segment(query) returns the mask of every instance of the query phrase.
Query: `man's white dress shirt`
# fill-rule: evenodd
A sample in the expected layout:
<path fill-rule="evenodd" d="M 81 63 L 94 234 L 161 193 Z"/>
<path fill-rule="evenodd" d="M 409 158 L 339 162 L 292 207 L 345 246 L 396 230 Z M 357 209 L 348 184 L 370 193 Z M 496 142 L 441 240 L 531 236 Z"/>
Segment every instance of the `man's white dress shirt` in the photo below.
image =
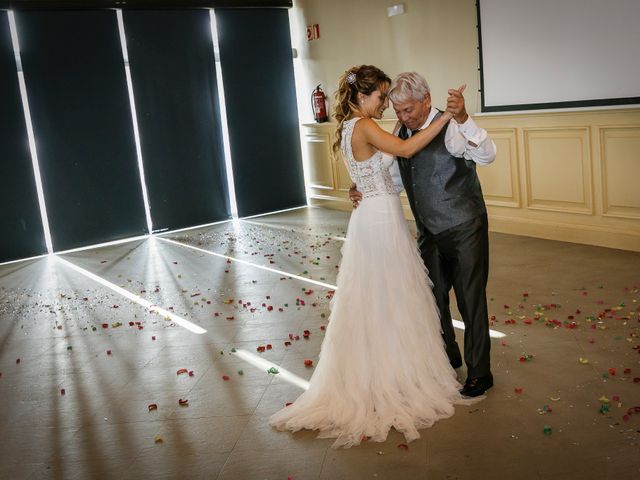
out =
<path fill-rule="evenodd" d="M 489 137 L 486 131 L 478 126 L 469 115 L 467 119 L 463 124 L 458 124 L 453 118 L 447 127 L 445 138 L 445 145 L 447 149 L 453 156 L 474 161 L 476 164 L 487 165 L 494 161 L 496 154 L 496 148 L 494 143 Z M 393 181 L 400 193 L 403 189 L 401 177 L 397 160 L 391 165 L 390 170 Z M 439 111 L 432 106 L 426 121 L 420 128 L 421 130 L 427 127 L 432 121 Z M 474 146 L 468 143 L 471 142 L 478 146 Z M 408 135 L 411 136 L 411 131 L 408 131 Z"/>

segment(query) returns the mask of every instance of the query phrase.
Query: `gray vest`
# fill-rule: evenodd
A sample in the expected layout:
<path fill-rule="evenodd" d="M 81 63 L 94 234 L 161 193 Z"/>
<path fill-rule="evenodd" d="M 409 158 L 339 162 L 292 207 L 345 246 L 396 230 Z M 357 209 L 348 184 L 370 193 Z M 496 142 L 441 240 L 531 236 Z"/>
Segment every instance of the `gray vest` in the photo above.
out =
<path fill-rule="evenodd" d="M 452 156 L 445 147 L 446 127 L 431 141 L 432 142 L 410 159 L 398 158 L 401 176 L 414 217 L 418 220 L 433 234 L 437 234 L 486 213 L 486 209 L 479 180 L 477 176 L 475 162 Z"/>

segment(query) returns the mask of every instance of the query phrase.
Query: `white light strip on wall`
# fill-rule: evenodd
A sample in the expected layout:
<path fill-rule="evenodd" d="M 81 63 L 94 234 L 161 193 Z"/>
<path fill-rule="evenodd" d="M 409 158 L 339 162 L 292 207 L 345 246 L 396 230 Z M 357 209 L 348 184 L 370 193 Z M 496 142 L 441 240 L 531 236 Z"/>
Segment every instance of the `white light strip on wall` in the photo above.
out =
<path fill-rule="evenodd" d="M 144 205 L 148 232 L 150 235 L 153 231 L 153 227 L 151 215 L 145 176 L 137 118 L 132 80 L 129 63 L 128 51 L 126 41 L 122 11 L 121 9 L 117 9 L 116 11 L 123 57 L 130 104 L 132 121 L 138 166 Z"/>
<path fill-rule="evenodd" d="M 236 262 L 289 277 L 305 282 L 310 283 L 330 289 L 337 290 L 338 286 L 303 277 L 279 270 L 257 264 L 225 255 L 210 251 L 197 247 L 186 244 L 169 239 L 163 238 L 158 238 L 161 240 L 198 251 L 207 254 L 230 260 Z M 490 329 L 489 332 L 491 338 L 501 338 L 507 336 L 504 333 Z M 458 320 L 452 319 L 453 327 L 464 330 L 465 326 L 463 322 Z"/>
<path fill-rule="evenodd" d="M 172 321 L 190 331 L 197 334 L 203 334 L 207 331 L 199 326 L 182 318 L 174 313 L 159 307 L 153 304 L 149 301 L 122 288 L 97 275 L 90 272 L 56 255 L 51 257 L 66 266 L 85 276 L 140 305 L 152 312 L 158 313 L 164 318 Z"/>
<path fill-rule="evenodd" d="M 218 34 L 214 9 L 210 9 L 210 21 L 212 40 L 213 44 L 218 96 L 219 101 L 221 126 L 225 159 L 226 172 L 226 176 L 228 188 L 229 201 L 232 218 L 238 218 L 238 213 L 234 181 L 233 176 L 232 158 L 230 145 L 225 98 L 221 63 L 220 56 Z"/>
<path fill-rule="evenodd" d="M 53 253 L 53 248 L 47 212 L 44 196 L 35 140 L 29 106 L 28 99 L 21 60 L 19 43 L 17 29 L 13 11 L 7 11 L 14 53 L 17 66 L 17 73 L 25 120 L 34 176 L 45 240 L 46 247 L 49 254 Z"/>
<path fill-rule="evenodd" d="M 294 7 L 288 10 L 290 29 L 290 36 L 293 61 L 294 80 L 296 89 L 296 99 L 298 114 L 298 119 L 308 117 L 309 102 L 307 96 L 299 94 L 307 90 L 306 85 L 311 81 L 306 79 L 305 71 L 299 54 L 300 48 L 298 48 L 296 41 L 296 32 L 304 32 L 306 28 L 306 23 L 301 22 L 302 16 L 301 12 L 302 8 Z M 301 148 L 305 193 L 306 201 L 308 206 L 311 202 L 312 193 L 309 185 L 311 176 L 310 167 L 310 163 L 306 149 Z M 302 124 L 304 122 L 299 122 L 299 139 L 302 147 L 304 140 L 306 143 L 306 133 Z"/>
<path fill-rule="evenodd" d="M 236 349 L 232 354 L 249 363 L 266 373 L 271 368 L 276 368 L 278 372 L 277 376 L 288 382 L 298 386 L 306 391 L 309 386 L 309 382 L 294 374 L 282 368 L 276 364 L 248 351 L 240 349 Z"/>

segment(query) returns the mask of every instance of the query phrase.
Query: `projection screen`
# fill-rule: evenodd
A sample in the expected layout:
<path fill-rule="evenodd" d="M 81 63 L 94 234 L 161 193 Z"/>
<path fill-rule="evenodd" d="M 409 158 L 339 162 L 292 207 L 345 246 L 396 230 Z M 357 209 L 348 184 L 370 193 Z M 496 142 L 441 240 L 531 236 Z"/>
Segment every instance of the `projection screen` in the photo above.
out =
<path fill-rule="evenodd" d="M 640 0 L 478 0 L 478 19 L 482 104 L 482 112 L 612 105 L 640 104 Z"/>

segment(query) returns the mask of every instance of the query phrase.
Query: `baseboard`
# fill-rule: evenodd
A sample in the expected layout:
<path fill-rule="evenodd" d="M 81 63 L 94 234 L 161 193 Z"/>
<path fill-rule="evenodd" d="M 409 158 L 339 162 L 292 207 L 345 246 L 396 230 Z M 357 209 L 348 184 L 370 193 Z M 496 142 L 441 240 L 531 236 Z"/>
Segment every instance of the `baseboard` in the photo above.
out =
<path fill-rule="evenodd" d="M 573 224 L 563 224 L 522 218 L 510 217 L 489 214 L 489 231 L 495 232 L 518 235 L 589 245 L 640 252 L 640 233 L 624 232 L 593 226 Z"/>

